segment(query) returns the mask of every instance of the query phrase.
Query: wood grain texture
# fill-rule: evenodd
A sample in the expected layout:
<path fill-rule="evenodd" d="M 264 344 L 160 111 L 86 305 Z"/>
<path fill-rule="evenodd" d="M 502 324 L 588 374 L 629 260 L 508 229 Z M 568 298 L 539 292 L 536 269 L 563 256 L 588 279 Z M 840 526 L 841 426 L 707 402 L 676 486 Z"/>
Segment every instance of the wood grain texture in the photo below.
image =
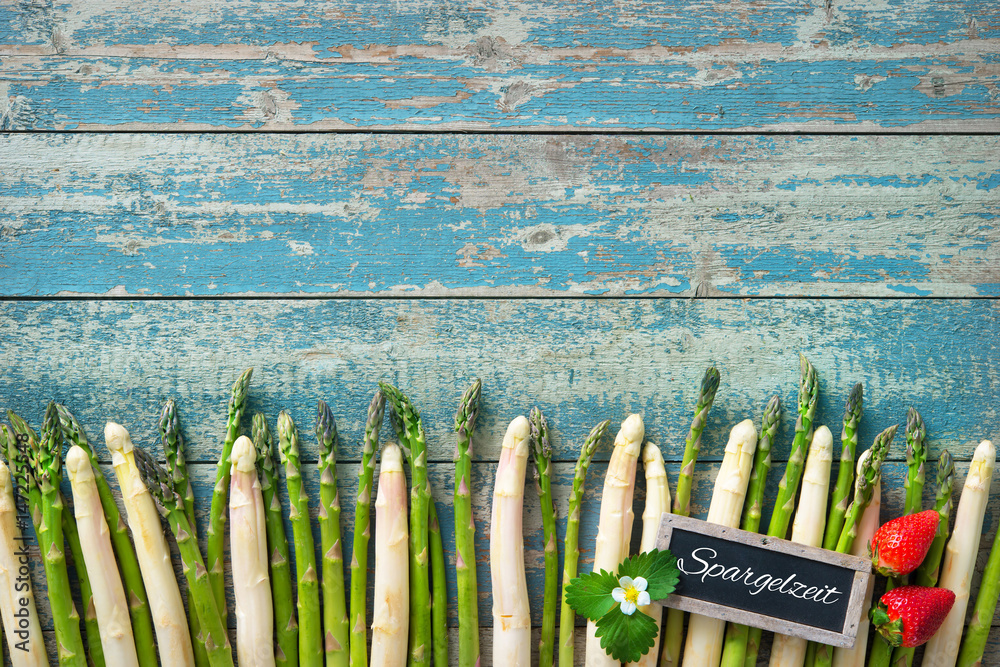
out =
<path fill-rule="evenodd" d="M 387 296 L 879 296 L 1000 297 L 1000 138 L 975 136 L 840 137 L 706 136 L 670 137 L 361 135 L 110 135 L 10 135 L 0 145 L 0 268 L 5 273 L 0 289 L 5 296 L 207 296 L 230 295 Z"/>
<path fill-rule="evenodd" d="M 494 461 L 507 423 L 536 404 L 550 417 L 555 461 L 575 462 L 581 440 L 596 422 L 611 418 L 614 429 L 631 411 L 644 414 L 647 437 L 663 446 L 668 461 L 680 461 L 701 375 L 711 363 L 723 377 L 701 451 L 702 460 L 721 460 L 730 426 L 748 417 L 758 419 L 769 396 L 779 392 L 787 410 L 774 448 L 779 461 L 790 447 L 799 377 L 798 353 L 806 354 L 818 370 L 821 388 L 816 420 L 839 434 L 845 398 L 856 381 L 865 384 L 865 416 L 858 435 L 865 446 L 889 424 L 902 423 L 911 404 L 920 410 L 927 425 L 931 461 L 947 446 L 957 460 L 968 460 L 982 437 L 1000 441 L 999 304 L 992 300 L 613 300 L 349 300 L 0 302 L 0 408 L 10 408 L 37 422 L 49 398 L 68 404 L 85 424 L 102 424 L 109 419 L 133 424 L 139 433 L 154 434 L 159 410 L 166 398 L 175 397 L 195 450 L 192 461 L 216 462 L 230 385 L 245 367 L 255 366 L 249 408 L 273 415 L 286 408 L 297 421 L 312 422 L 317 398 L 328 401 L 347 439 L 342 458 L 357 462 L 365 411 L 377 381 L 389 380 L 410 394 L 426 423 L 429 460 L 451 462 L 454 448 L 453 419 L 459 397 L 475 376 L 484 379 L 483 404 L 478 430 L 485 444 L 474 447 L 476 460 Z M 595 460 L 608 460 L 610 442 L 598 449 Z M 305 461 L 317 458 L 313 443 L 303 450 Z M 890 457 L 901 461 L 903 448 L 897 444 Z"/>
<path fill-rule="evenodd" d="M 246 0 L 226 4 L 151 2 L 135 13 L 116 1 L 37 3 L 4 0 L 0 37 L 0 130 L 180 129 L 270 130 L 289 129 L 440 129 L 699 130 L 996 131 L 1000 125 L 1000 12 L 991 0 L 862 3 L 851 0 L 806 4 L 783 0 L 765 4 L 648 1 L 621 3 L 570 0 L 556 5 L 522 0 L 501 5 L 480 0 L 449 2 L 378 2 L 256 3 Z"/>

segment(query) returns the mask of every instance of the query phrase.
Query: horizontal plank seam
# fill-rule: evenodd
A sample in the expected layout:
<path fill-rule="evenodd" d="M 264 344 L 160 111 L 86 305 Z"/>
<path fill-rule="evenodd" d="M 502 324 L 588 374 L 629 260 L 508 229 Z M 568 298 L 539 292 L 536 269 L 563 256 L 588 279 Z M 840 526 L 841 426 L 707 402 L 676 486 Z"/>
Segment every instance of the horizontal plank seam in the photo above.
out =
<path fill-rule="evenodd" d="M 673 299 L 677 300 L 720 301 L 948 301 L 956 302 L 977 301 L 1000 301 L 1000 297 L 985 295 L 942 296 L 904 295 L 897 296 L 881 295 L 866 296 L 848 295 L 821 295 L 817 296 L 777 295 L 712 295 L 674 294 L 612 295 L 564 294 L 459 296 L 439 295 L 374 294 L 343 294 L 331 293 L 309 294 L 288 294 L 274 293 L 245 295 L 237 293 L 214 295 L 134 295 L 94 294 L 51 295 L 0 295 L 0 302 L 73 302 L 92 301 L 96 302 L 113 301 L 137 302 L 180 301 L 187 302 L 258 301 L 480 301 L 636 301 Z"/>
<path fill-rule="evenodd" d="M 31 130 L 13 129 L 3 131 L 0 135 L 77 135 L 81 134 L 100 135 L 126 134 L 179 135 L 189 134 L 208 135 L 222 134 L 239 135 L 259 135 L 264 134 L 287 135 L 321 134 L 368 135 L 502 136 L 532 135 L 543 136 L 577 135 L 606 137 L 629 136 L 670 137 L 685 136 L 832 136 L 885 137 L 929 137 L 938 136 L 961 137 L 1000 136 L 1000 119 L 997 131 L 940 131 L 936 132 L 904 130 L 853 131 L 849 125 L 842 130 L 729 130 L 725 129 L 705 130 L 637 130 L 633 129 L 611 130 L 595 130 L 570 126 L 558 129 L 525 127 L 501 128 L 494 130 L 465 130 L 424 128 L 414 129 L 341 128 L 321 129 L 270 129 L 263 127 L 256 129 L 186 129 L 182 128 L 166 130 L 105 129 L 87 130 Z"/>

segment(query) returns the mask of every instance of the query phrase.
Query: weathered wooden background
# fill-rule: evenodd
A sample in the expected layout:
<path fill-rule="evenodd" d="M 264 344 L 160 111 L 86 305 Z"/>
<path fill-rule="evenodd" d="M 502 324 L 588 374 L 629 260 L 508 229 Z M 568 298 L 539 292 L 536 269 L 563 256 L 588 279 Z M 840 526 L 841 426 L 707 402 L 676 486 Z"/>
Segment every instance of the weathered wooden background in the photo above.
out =
<path fill-rule="evenodd" d="M 190 446 L 201 517 L 206 520 L 229 385 L 244 367 L 255 366 L 250 408 L 272 416 L 287 408 L 308 433 L 318 397 L 331 402 L 341 429 L 341 498 L 353 497 L 365 409 L 377 380 L 392 380 L 412 396 L 428 425 L 431 475 L 450 558 L 453 410 L 462 391 L 475 376 L 484 380 L 483 411 L 475 439 L 474 491 L 484 666 L 492 663 L 487 521 L 501 434 L 509 420 L 538 404 L 554 430 L 557 505 L 564 510 L 578 446 L 593 423 L 642 412 L 649 439 L 661 445 L 674 483 L 700 375 L 712 363 L 723 375 L 696 475 L 695 513 L 703 518 L 729 428 L 778 393 L 794 411 L 799 351 L 813 360 L 822 378 L 818 420 L 839 434 L 843 403 L 854 382 L 866 384 L 862 445 L 915 405 L 927 422 L 932 461 L 947 447 L 963 475 L 979 439 L 1000 439 L 1000 8 L 994 0 L 699 2 L 485 2 L 481 0 L 274 2 L 0 0 L 0 404 L 37 423 L 51 398 L 67 403 L 97 440 L 108 418 L 127 425 L 140 445 L 156 448 L 155 417 L 167 397 L 177 398 Z M 541 518 L 529 483 L 525 511 L 528 577 L 536 623 L 541 618 Z M 611 433 L 592 465 L 582 520 L 583 567 L 589 563 Z M 900 512 L 905 465 L 900 437 L 887 465 L 883 517 Z M 773 500 L 795 418 L 786 411 L 770 483 Z M 1000 483 L 983 526 L 982 566 L 1000 518 Z M 1000 627 L 991 634 L 986 664 L 1000 664 Z M 344 502 L 344 527 L 349 547 L 354 505 Z M 52 621 L 39 595 L 46 633 Z"/>

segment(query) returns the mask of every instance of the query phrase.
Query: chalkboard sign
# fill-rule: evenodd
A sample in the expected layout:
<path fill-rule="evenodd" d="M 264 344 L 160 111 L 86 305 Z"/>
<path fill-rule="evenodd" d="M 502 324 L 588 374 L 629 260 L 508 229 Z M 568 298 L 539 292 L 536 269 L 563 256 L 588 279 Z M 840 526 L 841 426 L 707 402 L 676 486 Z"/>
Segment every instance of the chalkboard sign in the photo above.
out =
<path fill-rule="evenodd" d="M 662 602 L 667 606 L 836 646 L 850 647 L 854 645 L 858 627 L 872 585 L 871 564 L 868 560 L 676 515 L 663 514 L 657 548 L 670 550 L 678 559 L 680 581 L 676 593 Z"/>

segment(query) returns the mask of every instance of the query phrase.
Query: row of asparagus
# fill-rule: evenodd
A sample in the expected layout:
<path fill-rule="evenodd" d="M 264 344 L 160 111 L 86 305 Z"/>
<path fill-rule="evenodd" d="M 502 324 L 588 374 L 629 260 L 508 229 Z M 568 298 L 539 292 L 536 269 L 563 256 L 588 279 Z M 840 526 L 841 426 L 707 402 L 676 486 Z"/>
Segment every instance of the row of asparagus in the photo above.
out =
<path fill-rule="evenodd" d="M 882 468 L 898 426 L 891 426 L 878 434 L 870 448 L 857 457 L 858 427 L 863 412 L 863 387 L 857 383 L 847 400 L 841 437 L 841 458 L 832 490 L 833 435 L 828 427 L 814 425 L 819 386 L 816 370 L 805 357 L 800 357 L 801 375 L 794 438 L 767 529 L 768 536 L 870 558 L 869 544 L 879 525 Z M 964 626 L 996 453 L 992 443 L 984 440 L 975 451 L 949 539 L 954 467 L 947 449 L 939 457 L 935 508 L 939 527 L 925 559 L 910 579 L 919 586 L 949 588 L 957 598 L 940 629 L 926 645 L 923 664 L 935 667 L 980 666 L 1000 590 L 1000 529 L 992 548 L 969 627 Z M 640 552 L 654 549 L 661 513 L 690 514 L 692 481 L 702 433 L 719 384 L 717 369 L 709 368 L 704 377 L 686 445 L 672 506 L 659 447 L 648 442 L 642 448 L 643 426 L 638 414 L 626 419 L 616 439 L 602 495 L 593 571 L 613 571 L 628 557 L 637 459 L 641 450 L 647 484 Z M 707 521 L 754 532 L 760 531 L 766 479 L 770 471 L 772 449 L 782 410 L 778 395 L 766 404 L 759 433 L 750 419 L 732 428 L 708 511 Z M 693 667 L 749 667 L 756 665 L 763 631 L 749 627 L 670 609 L 655 646 L 635 664 Z M 915 648 L 891 645 L 877 633 L 870 646 L 866 620 L 852 649 L 834 648 L 783 635 L 774 636 L 770 657 L 771 667 L 908 667 L 914 664 Z M 905 514 L 921 512 L 927 453 L 925 427 L 918 412 L 911 408 L 907 416 L 906 447 Z M 576 576 L 578 553 L 576 526 L 583 483 L 593 443 L 588 438 L 577 466 L 569 508 L 563 598 L 569 581 Z M 515 656 L 496 610 L 511 612 L 517 607 L 497 598 L 497 587 L 513 580 L 503 572 L 497 575 L 497 553 L 491 553 L 494 570 L 494 663 L 528 665 L 526 648 Z M 550 590 L 549 538 L 546 534 L 546 597 L 539 665 L 552 665 L 548 639 L 553 631 L 553 616 L 548 614 Z M 573 615 L 564 603 L 560 631 L 559 667 L 573 665 Z M 587 667 L 619 664 L 605 653 L 589 621 L 586 642 Z M 541 485 L 543 527 L 553 519 Z M 906 578 L 889 578 L 886 590 L 908 583 Z M 532 438 L 545 445 L 544 428 L 532 429 Z M 645 611 L 661 624 L 661 612 L 655 604 Z M 538 465 L 538 475 L 544 479 L 544 461 Z M 502 455 L 496 485 L 501 487 Z"/>
<path fill-rule="evenodd" d="M 253 415 L 251 438 L 241 434 L 252 369 L 246 370 L 233 386 L 203 552 L 199 544 L 193 493 L 177 407 L 171 399 L 164 407 L 158 424 L 166 467 L 133 442 L 126 428 L 109 422 L 104 433 L 126 513 L 122 514 L 84 429 L 65 406 L 50 402 L 39 435 L 24 419 L 9 411 L 10 426 L 0 428 L 0 446 L 10 466 L 0 463 L 0 609 L 14 665 L 48 665 L 30 584 L 17 549 L 25 541 L 14 492 L 15 486 L 32 520 L 43 561 L 60 665 L 190 665 L 215 667 L 235 664 L 228 634 L 224 567 L 227 536 L 232 574 L 239 665 L 368 665 L 367 561 L 375 458 L 386 402 L 400 443 L 384 444 L 376 510 L 376 558 L 383 563 L 376 573 L 371 642 L 371 664 L 447 665 L 445 561 L 440 530 L 426 472 L 425 438 L 419 415 L 408 398 L 389 384 L 381 384 L 369 406 L 356 511 L 349 594 L 345 590 L 337 474 L 338 432 L 330 407 L 320 400 L 315 428 L 319 449 L 321 563 L 317 568 L 308 497 L 304 489 L 297 427 L 288 412 L 278 414 L 276 440 L 263 414 Z M 186 612 L 160 515 L 173 533 L 187 585 Z M 277 441 L 292 532 L 290 549 L 279 491 L 281 472 L 273 455 Z M 465 423 L 470 437 L 479 395 L 478 381 L 467 397 Z M 407 453 L 413 487 L 408 518 L 402 453 Z M 64 464 L 73 489 L 72 511 L 59 489 Z M 71 569 L 79 583 L 79 608 L 74 601 L 70 581 Z"/>
<path fill-rule="evenodd" d="M 321 564 L 316 566 L 308 497 L 303 490 L 297 427 L 286 411 L 277 418 L 277 442 L 292 529 L 291 549 L 285 531 L 274 439 L 264 415 L 253 415 L 250 438 L 241 435 L 250 379 L 249 368 L 234 384 L 203 553 L 200 546 L 177 406 L 168 400 L 159 420 L 165 467 L 132 442 L 124 427 L 109 423 L 104 432 L 126 512 L 123 517 L 81 425 L 64 406 L 50 403 L 39 435 L 13 412 L 0 434 L 9 467 L 0 467 L 0 591 L 0 611 L 14 664 L 47 664 L 31 593 L 15 595 L 23 526 L 18 525 L 11 476 L 31 517 L 43 558 L 61 665 L 132 664 L 231 665 L 223 566 L 228 535 L 237 631 L 236 651 L 241 665 L 448 665 L 446 558 L 427 471 L 425 432 L 415 405 L 397 388 L 381 382 L 368 409 L 356 502 L 349 595 L 345 590 L 337 474 L 338 433 L 330 408 L 320 401 L 315 429 L 319 449 Z M 567 509 L 561 607 L 550 437 L 545 417 L 536 409 L 508 426 L 497 467 L 490 532 L 494 664 L 529 665 L 531 623 L 524 567 L 522 524 L 526 471 L 531 457 L 542 516 L 545 573 L 539 665 L 555 664 L 557 608 L 559 667 L 574 665 L 575 612 L 565 602 L 565 588 L 580 566 L 579 521 L 588 466 L 610 422 L 595 425 L 580 448 Z M 855 462 L 863 399 L 860 383 L 850 394 L 844 416 L 840 466 L 830 495 L 833 437 L 828 427 L 813 425 L 819 385 L 815 369 L 803 356 L 795 435 L 767 531 L 770 536 L 862 555 L 878 523 L 880 472 L 897 427 L 887 428 Z M 954 469 L 946 450 L 939 461 L 936 509 L 940 516 L 938 534 L 913 583 L 951 588 L 958 598 L 941 631 L 928 643 L 924 665 L 979 665 L 1000 590 L 1000 545 L 994 544 L 969 628 L 962 632 L 995 455 L 988 441 L 976 450 L 949 541 Z M 659 447 L 646 441 L 641 416 L 629 415 L 616 436 L 602 495 L 593 569 L 613 571 L 629 554 L 638 458 L 642 457 L 647 491 L 640 551 L 653 550 L 662 513 L 690 514 L 693 477 L 703 431 L 721 379 L 711 367 L 702 382 L 673 498 Z M 759 432 L 749 419 L 733 428 L 709 508 L 708 521 L 760 531 L 765 486 L 782 405 L 776 395 L 767 403 Z M 471 499 L 472 441 L 482 389 L 478 380 L 463 394 L 456 417 L 454 498 L 459 666 L 471 667 L 479 662 L 478 588 Z M 741 666 L 756 664 L 761 631 L 669 609 L 656 645 L 636 665 Z M 813 645 L 788 637 L 775 637 L 771 665 L 865 665 L 912 665 L 914 651 L 891 647 L 877 637 L 868 648 L 866 626 L 852 650 Z M 926 432 L 918 413 L 911 409 L 907 422 L 906 513 L 920 512 L 926 465 Z M 366 599 L 372 492 L 379 457 L 378 495 L 375 501 L 375 599 L 369 616 Z M 189 595 L 186 614 L 157 508 L 169 525 L 181 557 Z M 586 640 L 587 665 L 613 664 L 590 622 Z M 85 634 L 70 591 L 67 547 L 78 578 Z M 64 442 L 70 445 L 64 462 L 73 490 L 73 512 L 59 491 Z M 378 443 L 386 402 L 398 442 Z M 663 611 L 655 602 L 644 609 L 661 626 Z M 404 461 L 411 472 L 408 502 Z"/>

